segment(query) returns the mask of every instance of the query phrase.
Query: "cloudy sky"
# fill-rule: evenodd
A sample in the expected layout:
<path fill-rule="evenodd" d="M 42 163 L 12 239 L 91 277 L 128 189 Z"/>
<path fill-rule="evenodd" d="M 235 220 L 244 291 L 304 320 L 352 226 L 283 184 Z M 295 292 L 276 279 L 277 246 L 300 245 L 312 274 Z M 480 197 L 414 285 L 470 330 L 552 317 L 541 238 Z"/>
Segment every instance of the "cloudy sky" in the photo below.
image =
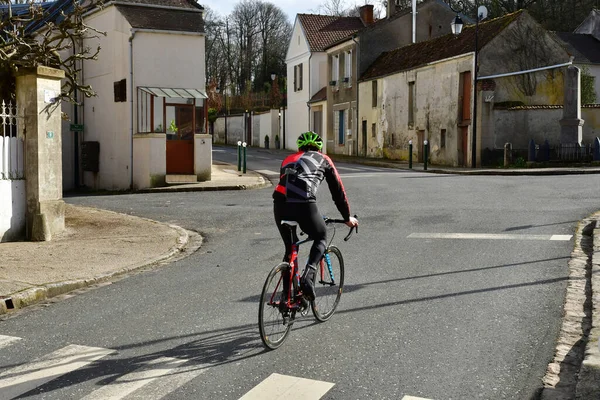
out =
<path fill-rule="evenodd" d="M 319 6 L 324 3 L 324 0 L 270 0 L 270 2 L 278 6 L 282 11 L 288 15 L 288 19 L 293 23 L 295 19 L 296 14 L 301 13 L 316 13 Z M 208 7 L 220 15 L 223 16 L 230 14 L 234 7 L 240 0 L 199 0 L 198 2 L 202 5 Z M 349 7 L 355 4 L 364 4 L 366 0 L 344 0 L 344 8 Z"/>

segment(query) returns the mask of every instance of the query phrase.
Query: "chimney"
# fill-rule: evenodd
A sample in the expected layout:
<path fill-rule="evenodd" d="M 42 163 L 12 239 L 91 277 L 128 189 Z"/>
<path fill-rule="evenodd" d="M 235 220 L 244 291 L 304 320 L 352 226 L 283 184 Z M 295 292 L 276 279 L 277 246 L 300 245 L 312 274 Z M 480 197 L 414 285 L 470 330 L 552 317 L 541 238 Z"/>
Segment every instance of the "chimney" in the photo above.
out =
<path fill-rule="evenodd" d="M 365 25 L 371 25 L 374 21 L 373 13 L 374 7 L 375 6 L 371 5 L 367 4 L 367 5 L 362 6 L 359 8 L 360 12 L 360 18 Z"/>

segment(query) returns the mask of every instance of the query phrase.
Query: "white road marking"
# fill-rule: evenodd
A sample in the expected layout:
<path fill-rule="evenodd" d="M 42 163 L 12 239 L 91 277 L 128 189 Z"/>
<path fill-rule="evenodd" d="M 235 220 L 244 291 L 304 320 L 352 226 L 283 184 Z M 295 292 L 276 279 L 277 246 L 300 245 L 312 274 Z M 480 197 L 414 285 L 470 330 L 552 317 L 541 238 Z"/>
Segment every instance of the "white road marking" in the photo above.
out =
<path fill-rule="evenodd" d="M 362 171 L 365 169 L 356 168 L 346 167 L 340 166 L 335 167 L 339 170 L 356 171 Z"/>
<path fill-rule="evenodd" d="M 419 397 L 409 396 L 407 395 L 402 398 L 402 400 L 431 400 L 429 399 Z"/>
<path fill-rule="evenodd" d="M 330 390 L 334 385 L 333 383 L 277 374 L 274 373 L 260 383 L 244 395 L 238 400 L 280 400 L 284 399 L 305 400 L 318 400 Z"/>
<path fill-rule="evenodd" d="M 516 234 L 492 234 L 470 233 L 411 233 L 407 238 L 436 239 L 474 239 L 481 240 L 479 239 L 500 240 L 540 240 L 567 241 L 571 239 L 573 235 L 538 235 Z"/>
<path fill-rule="evenodd" d="M 279 172 L 270 170 L 256 170 L 256 172 L 266 175 L 279 175 Z"/>
<path fill-rule="evenodd" d="M 550 240 L 555 241 L 569 241 L 573 235 L 552 235 L 550 239 Z"/>
<path fill-rule="evenodd" d="M 116 351 L 113 350 L 101 348 L 74 345 L 70 345 L 51 353 L 45 357 L 37 361 L 13 368 L 0 374 L 0 391 L 3 399 L 11 399 L 21 395 L 58 377 L 83 367 Z"/>
<path fill-rule="evenodd" d="M 0 335 L 0 349 L 4 347 L 6 347 L 12 344 L 17 341 L 21 340 L 21 338 L 20 337 L 16 337 Z"/>
<path fill-rule="evenodd" d="M 176 370 L 179 365 L 186 362 L 186 360 L 167 357 L 162 357 L 146 363 L 136 370 L 132 372 L 119 377 L 114 381 L 87 395 L 81 400 L 119 400 L 157 379 L 167 375 Z M 159 398 L 153 392 L 151 398 Z M 176 389 L 176 387 L 168 391 Z"/>
<path fill-rule="evenodd" d="M 160 399 L 164 398 L 169 394 L 206 371 L 210 365 L 204 364 L 192 364 L 176 368 L 173 372 L 161 377 L 146 385 L 144 387 L 129 395 L 125 400 L 137 400 Z"/>

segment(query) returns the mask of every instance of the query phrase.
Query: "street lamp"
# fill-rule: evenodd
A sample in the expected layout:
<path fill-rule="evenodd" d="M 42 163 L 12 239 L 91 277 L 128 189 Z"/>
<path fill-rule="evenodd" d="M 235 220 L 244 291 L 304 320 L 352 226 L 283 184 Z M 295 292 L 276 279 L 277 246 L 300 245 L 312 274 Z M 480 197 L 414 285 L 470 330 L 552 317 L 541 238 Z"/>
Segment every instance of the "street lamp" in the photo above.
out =
<path fill-rule="evenodd" d="M 227 138 L 228 134 L 227 125 L 227 94 L 225 88 L 223 91 L 224 100 L 225 114 L 224 112 L 225 124 L 225 137 L 224 139 L 226 145 L 227 143 Z M 217 93 L 220 93 L 221 91 L 219 87 L 216 88 Z"/>
<path fill-rule="evenodd" d="M 473 78 L 473 100 L 474 100 L 472 121 L 473 121 L 471 150 L 472 154 L 472 168 L 476 168 L 477 152 L 477 91 L 478 69 L 479 68 L 478 61 L 478 31 L 479 21 L 485 19 L 487 15 L 487 9 L 483 6 L 479 6 L 477 0 L 474 2 L 477 9 L 475 29 L 474 69 Z M 452 11 L 456 12 L 457 14 L 451 24 L 452 33 L 456 35 L 461 34 L 464 24 L 458 13 L 460 13 L 451 7 Z"/>

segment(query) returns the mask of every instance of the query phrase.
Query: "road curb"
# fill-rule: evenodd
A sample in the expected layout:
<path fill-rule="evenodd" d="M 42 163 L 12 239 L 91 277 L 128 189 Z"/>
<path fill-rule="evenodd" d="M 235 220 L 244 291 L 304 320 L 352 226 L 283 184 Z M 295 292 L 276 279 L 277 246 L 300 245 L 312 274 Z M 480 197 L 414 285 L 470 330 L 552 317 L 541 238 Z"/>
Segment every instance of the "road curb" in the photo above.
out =
<path fill-rule="evenodd" d="M 590 289 L 593 277 L 594 247 L 600 244 L 600 231 L 597 227 L 600 219 L 600 211 L 580 221 L 574 237 L 575 242 L 571 257 L 568 263 L 569 275 L 563 310 L 563 319 L 556 346 L 554 357 L 548 365 L 546 373 L 542 380 L 543 384 L 539 398 L 543 400 L 559 400 L 575 399 L 576 393 L 580 399 L 600 398 L 600 389 L 598 385 L 600 369 L 595 368 L 599 365 L 587 355 L 590 350 L 590 328 L 593 322 L 592 317 L 593 298 Z M 590 366 L 590 374 L 581 374 L 587 362 Z M 579 389 L 586 392 L 583 397 L 579 397 Z"/>
<path fill-rule="evenodd" d="M 600 213 L 597 213 L 598 217 L 596 225 L 593 233 L 594 237 L 590 276 L 591 276 L 591 328 L 587 340 L 585 350 L 585 356 L 579 372 L 579 381 L 577 385 L 576 395 L 576 399 L 600 399 Z"/>
<path fill-rule="evenodd" d="M 165 225 L 177 231 L 179 234 L 176 245 L 172 247 L 165 253 L 151 260 L 105 274 L 90 278 L 48 283 L 20 291 L 0 300 L 0 315 L 7 314 L 16 310 L 42 302 L 56 296 L 64 294 L 79 289 L 110 281 L 127 274 L 150 266 L 166 264 L 185 257 L 198 249 L 202 243 L 202 239 L 201 235 L 197 233 L 172 224 L 166 224 L 145 218 L 128 215 L 127 216 L 141 219 Z M 106 210 L 101 210 L 104 212 L 118 213 Z"/>
<path fill-rule="evenodd" d="M 343 162 L 369 166 L 405 170 L 405 171 L 438 174 L 467 175 L 496 176 L 528 176 L 571 175 L 594 174 L 600 174 L 600 169 L 589 169 L 581 168 L 577 169 L 565 167 L 526 169 L 474 169 L 470 170 L 462 169 L 446 169 L 429 165 L 428 169 L 424 170 L 421 164 L 416 168 L 408 168 L 408 163 L 398 163 L 382 161 L 370 160 L 353 159 L 349 157 L 336 157 L 336 155 L 329 155 L 336 162 Z"/>
<path fill-rule="evenodd" d="M 273 185 L 261 175 L 260 179 L 263 181 L 253 184 L 226 185 L 218 186 L 214 186 L 182 187 L 172 186 L 172 187 L 156 189 L 157 188 L 141 189 L 136 191 L 136 193 L 161 193 L 184 192 L 193 192 L 216 191 L 224 191 L 247 190 L 259 189 L 269 187 Z"/>

